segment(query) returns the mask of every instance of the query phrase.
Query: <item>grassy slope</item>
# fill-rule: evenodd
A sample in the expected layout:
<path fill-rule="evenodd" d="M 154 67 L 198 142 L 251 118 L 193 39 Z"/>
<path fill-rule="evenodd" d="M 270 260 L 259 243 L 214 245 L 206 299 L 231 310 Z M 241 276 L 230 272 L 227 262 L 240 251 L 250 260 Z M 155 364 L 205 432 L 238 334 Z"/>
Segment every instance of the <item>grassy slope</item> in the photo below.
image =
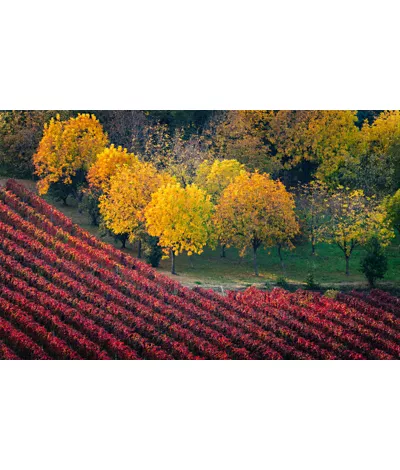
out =
<path fill-rule="evenodd" d="M 242 287 L 253 284 L 263 285 L 267 282 L 273 283 L 284 274 L 275 248 L 268 250 L 260 249 L 258 255 L 260 271 L 259 279 L 255 277 L 252 270 L 252 258 L 250 253 L 243 258 L 239 257 L 237 250 L 233 249 L 227 250 L 227 258 L 221 258 L 218 250 L 206 249 L 202 256 L 195 255 L 191 257 L 184 255 L 177 257 L 176 266 L 178 274 L 176 279 L 187 285 L 220 286 L 225 288 Z M 342 252 L 334 245 L 321 244 L 317 248 L 317 256 L 310 257 L 310 247 L 306 245 L 297 246 L 295 250 L 283 252 L 285 264 L 285 276 L 289 282 L 299 284 L 304 283 L 308 272 L 314 271 L 315 281 L 327 286 L 342 288 L 350 284 L 355 287 L 361 287 L 366 285 L 363 275 L 359 271 L 360 258 L 362 254 L 362 249 L 355 251 L 350 261 L 350 277 L 344 275 L 345 263 Z M 400 241 L 398 237 L 388 250 L 389 262 L 389 270 L 383 284 L 400 287 Z M 90 225 L 87 216 L 78 212 L 72 201 L 70 206 L 66 207 L 53 201 L 49 201 L 76 223 L 93 234 L 99 236 L 98 229 Z M 162 260 L 159 270 L 168 274 L 170 266 L 170 260 Z M 33 181 L 19 180 L 32 191 L 36 189 Z M 137 253 L 134 246 L 128 246 L 126 251 L 134 255 Z M 113 243 L 113 239 L 106 238 L 102 240 Z M 4 183 L 5 179 L 0 179 L 0 184 Z"/>

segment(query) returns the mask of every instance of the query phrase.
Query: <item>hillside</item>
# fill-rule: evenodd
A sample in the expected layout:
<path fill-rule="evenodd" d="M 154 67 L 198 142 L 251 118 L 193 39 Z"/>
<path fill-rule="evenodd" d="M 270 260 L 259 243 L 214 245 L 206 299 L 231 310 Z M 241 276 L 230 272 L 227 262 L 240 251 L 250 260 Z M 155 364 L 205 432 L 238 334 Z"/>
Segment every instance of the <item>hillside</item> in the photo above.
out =
<path fill-rule="evenodd" d="M 354 292 L 350 295 L 340 294 L 336 300 L 302 291 L 291 293 L 278 289 L 266 293 L 252 287 L 244 292 L 231 292 L 227 297 L 199 288 L 192 290 L 161 274 L 140 261 L 89 234 L 53 207 L 15 181 L 9 180 L 0 195 L 0 357 L 8 359 L 312 359 L 391 359 L 400 357 L 400 300 L 380 291 L 372 291 L 368 296 Z"/>

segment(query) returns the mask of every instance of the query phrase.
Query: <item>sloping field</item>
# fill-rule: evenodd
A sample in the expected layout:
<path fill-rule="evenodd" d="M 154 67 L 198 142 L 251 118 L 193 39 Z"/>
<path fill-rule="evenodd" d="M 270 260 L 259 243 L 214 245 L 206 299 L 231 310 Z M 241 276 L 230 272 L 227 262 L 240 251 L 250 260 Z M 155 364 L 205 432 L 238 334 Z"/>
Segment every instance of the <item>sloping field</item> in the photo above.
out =
<path fill-rule="evenodd" d="M 355 292 L 350 295 L 340 294 L 336 301 L 317 294 L 301 291 L 293 294 L 279 289 L 267 292 L 251 288 L 243 292 L 230 292 L 227 297 L 200 288 L 191 290 L 160 274 L 147 265 L 88 234 L 49 204 L 13 180 L 9 180 L 5 189 L 0 189 L 0 358 L 5 359 L 396 359 L 400 357 L 400 300 L 380 291 L 372 291 L 368 296 Z"/>

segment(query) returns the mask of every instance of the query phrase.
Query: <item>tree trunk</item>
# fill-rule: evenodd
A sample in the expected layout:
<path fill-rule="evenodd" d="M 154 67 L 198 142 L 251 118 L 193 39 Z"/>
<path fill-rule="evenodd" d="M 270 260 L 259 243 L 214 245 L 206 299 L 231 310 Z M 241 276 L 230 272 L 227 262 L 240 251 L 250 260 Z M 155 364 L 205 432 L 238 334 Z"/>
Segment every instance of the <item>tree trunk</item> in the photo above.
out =
<path fill-rule="evenodd" d="M 281 267 L 284 274 L 285 272 L 285 267 L 281 251 L 282 246 L 279 243 L 278 245 L 278 253 L 281 265 Z"/>
<path fill-rule="evenodd" d="M 311 241 L 312 249 L 312 256 L 315 256 L 315 241 L 313 237 Z"/>
<path fill-rule="evenodd" d="M 349 256 L 345 256 L 346 262 L 346 276 L 349 276 L 349 258 L 350 258 Z"/>
<path fill-rule="evenodd" d="M 64 207 L 68 206 L 67 201 L 68 196 L 64 198 L 62 198 L 63 206 L 66 206 Z"/>
<path fill-rule="evenodd" d="M 176 275 L 175 266 L 175 255 L 173 250 L 171 250 L 171 273 L 174 275 Z"/>
<path fill-rule="evenodd" d="M 96 226 L 100 225 L 98 224 L 97 215 L 92 213 L 91 216 L 91 225 Z"/>
<path fill-rule="evenodd" d="M 126 237 L 123 236 L 121 239 L 122 247 L 124 250 L 126 247 Z"/>
<path fill-rule="evenodd" d="M 137 257 L 140 259 L 142 256 L 142 243 L 140 239 L 138 241 L 138 252 Z"/>
<path fill-rule="evenodd" d="M 226 252 L 225 250 L 226 246 L 224 243 L 221 247 L 221 257 L 224 258 L 226 257 Z"/>
<path fill-rule="evenodd" d="M 257 249 L 254 244 L 253 247 L 253 260 L 254 272 L 256 276 L 259 276 L 257 261 Z"/>

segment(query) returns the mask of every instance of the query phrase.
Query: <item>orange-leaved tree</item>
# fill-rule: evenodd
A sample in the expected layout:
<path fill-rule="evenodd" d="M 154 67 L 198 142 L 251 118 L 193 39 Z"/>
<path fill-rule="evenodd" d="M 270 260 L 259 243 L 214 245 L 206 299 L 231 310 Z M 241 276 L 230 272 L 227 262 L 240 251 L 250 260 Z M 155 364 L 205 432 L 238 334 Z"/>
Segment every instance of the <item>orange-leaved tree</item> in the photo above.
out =
<path fill-rule="evenodd" d="M 70 188 L 56 188 L 64 190 L 64 196 L 69 191 L 76 196 L 77 186 L 85 180 L 86 173 L 98 154 L 108 145 L 108 139 L 100 123 L 94 115 L 80 114 L 76 117 L 63 122 L 58 115 L 56 119 L 51 119 L 49 123 L 45 125 L 43 136 L 33 160 L 36 174 L 40 179 L 38 186 L 39 194 L 46 194 L 53 185 L 66 186 Z M 67 199 L 63 197 L 64 203 Z"/>
<path fill-rule="evenodd" d="M 267 174 L 255 173 L 246 173 L 239 175 L 223 192 L 217 206 L 214 220 L 217 237 L 228 246 L 234 246 L 241 250 L 242 257 L 248 248 L 253 248 L 254 274 L 258 277 L 257 251 L 260 246 L 269 246 L 291 244 L 291 239 L 299 232 L 299 227 L 294 210 L 294 199 L 281 182 L 272 180 Z"/>
<path fill-rule="evenodd" d="M 89 169 L 87 177 L 90 187 L 98 191 L 103 192 L 107 190 L 109 186 L 111 177 L 115 175 L 120 167 L 126 164 L 129 166 L 136 164 L 138 162 L 138 158 L 132 153 L 128 153 L 127 149 L 120 146 L 116 147 L 111 143 L 111 146 L 105 149 L 97 155 L 95 160 Z"/>
<path fill-rule="evenodd" d="M 171 272 L 175 275 L 175 257 L 185 250 L 190 257 L 193 253 L 201 254 L 212 234 L 212 215 L 214 207 L 208 194 L 203 190 L 194 185 L 183 187 L 179 184 L 168 184 L 153 194 L 151 201 L 145 211 L 146 224 L 148 233 L 152 236 L 159 237 L 159 244 L 162 248 L 165 257 L 171 256 Z"/>

